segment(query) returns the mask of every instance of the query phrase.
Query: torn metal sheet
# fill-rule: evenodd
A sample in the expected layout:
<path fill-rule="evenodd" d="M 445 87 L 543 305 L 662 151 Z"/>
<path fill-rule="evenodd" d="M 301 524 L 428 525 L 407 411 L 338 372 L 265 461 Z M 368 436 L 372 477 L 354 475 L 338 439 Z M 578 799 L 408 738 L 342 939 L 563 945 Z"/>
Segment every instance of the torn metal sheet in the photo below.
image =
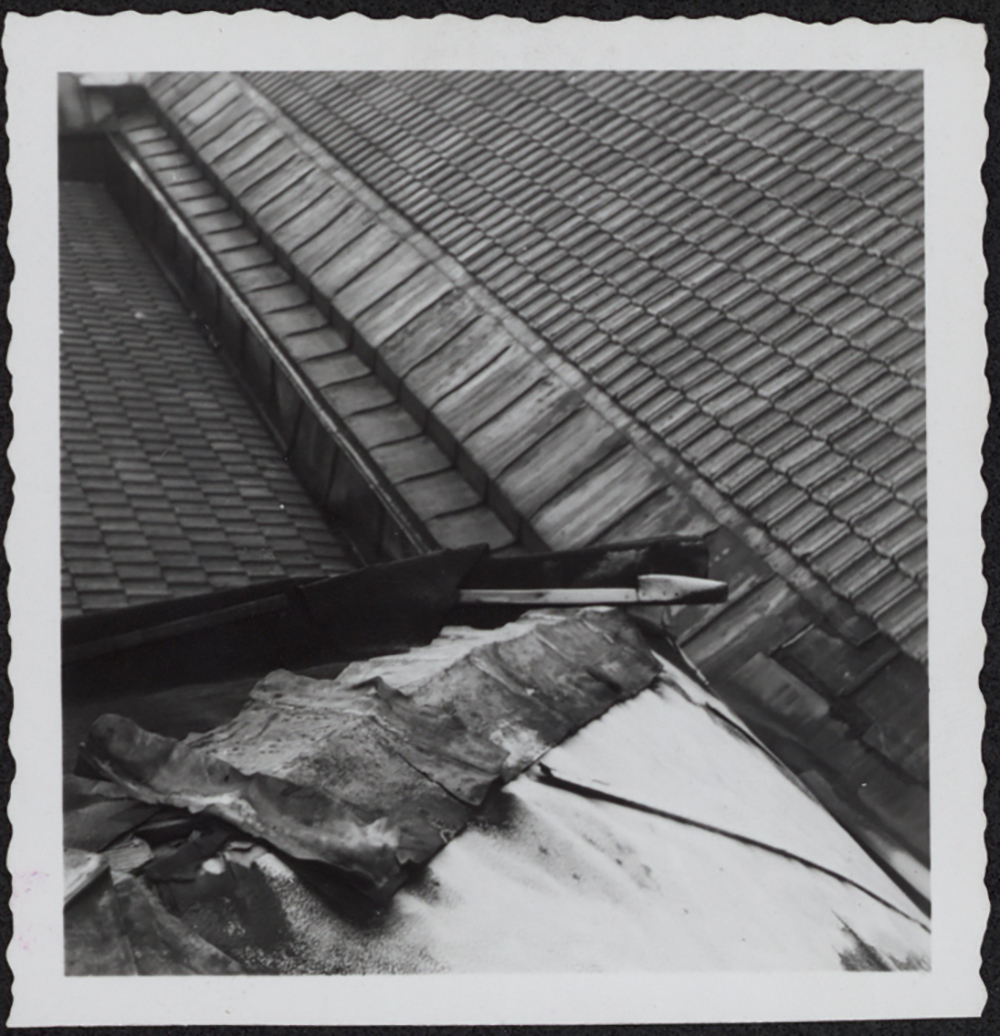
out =
<path fill-rule="evenodd" d="M 64 843 L 66 847 L 93 852 L 101 852 L 121 836 L 133 830 L 157 812 L 157 807 L 134 801 L 118 784 L 107 781 L 95 781 L 69 774 L 64 778 L 63 799 Z"/>
<path fill-rule="evenodd" d="M 208 811 L 298 859 L 319 861 L 359 878 L 382 895 L 392 893 L 405 878 L 404 867 L 428 860 L 458 833 L 495 783 L 512 779 L 549 749 L 616 703 L 634 696 L 653 682 L 660 667 L 633 624 L 619 611 L 588 609 L 570 613 L 533 612 L 498 631 L 450 631 L 421 652 L 349 666 L 336 680 L 317 680 L 278 671 L 256 685 L 245 708 L 229 723 L 181 742 L 147 732 L 121 716 L 103 716 L 94 724 L 81 752 L 85 761 L 140 800 Z"/>
<path fill-rule="evenodd" d="M 395 869 L 392 856 L 394 841 L 384 819 L 368 822 L 351 807 L 319 791 L 264 774 L 246 775 L 215 756 L 179 741 L 147 732 L 125 717 L 109 715 L 96 720 L 81 754 L 99 771 L 118 782 L 140 801 L 180 806 L 196 812 L 207 811 L 295 855 L 322 860 L 349 871 L 356 870 L 382 884 Z"/>
<path fill-rule="evenodd" d="M 249 969 L 268 973 L 603 972 L 924 969 L 930 966 L 929 920 L 804 788 L 695 683 L 670 665 L 652 687 L 580 731 L 545 756 L 556 772 L 587 774 L 596 787 L 701 821 L 696 827 L 552 786 L 525 772 L 497 793 L 463 833 L 382 908 L 359 913 L 316 892 L 305 874 L 270 852 L 258 853 L 244 879 L 267 889 L 275 936 L 226 948 Z"/>

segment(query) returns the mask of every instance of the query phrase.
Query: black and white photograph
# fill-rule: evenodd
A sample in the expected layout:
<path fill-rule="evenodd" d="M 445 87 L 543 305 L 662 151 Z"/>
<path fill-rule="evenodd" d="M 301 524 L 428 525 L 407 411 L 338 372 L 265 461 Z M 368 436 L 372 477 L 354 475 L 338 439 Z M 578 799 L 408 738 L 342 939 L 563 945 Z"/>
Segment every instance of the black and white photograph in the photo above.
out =
<path fill-rule="evenodd" d="M 928 461 L 935 438 L 928 286 L 943 262 L 929 252 L 929 75 L 921 64 L 768 63 L 765 48 L 754 63 L 573 68 L 558 51 L 544 67 L 315 67 L 239 60 L 107 70 L 61 64 L 54 75 L 58 341 L 46 347 L 56 386 L 59 614 L 51 617 L 58 717 L 58 898 L 61 977 L 204 976 L 234 984 L 256 976 L 671 976 L 750 973 L 780 977 L 902 972 L 925 985 L 951 967 L 952 937 L 938 938 L 938 780 L 930 702 L 950 693 L 976 718 L 977 687 L 943 687 L 933 675 L 977 671 L 982 627 L 949 662 L 929 584 Z M 967 399 L 973 442 L 985 409 L 977 385 Z M 981 365 L 972 312 L 971 364 Z M 985 592 L 972 584 L 966 616 Z"/>

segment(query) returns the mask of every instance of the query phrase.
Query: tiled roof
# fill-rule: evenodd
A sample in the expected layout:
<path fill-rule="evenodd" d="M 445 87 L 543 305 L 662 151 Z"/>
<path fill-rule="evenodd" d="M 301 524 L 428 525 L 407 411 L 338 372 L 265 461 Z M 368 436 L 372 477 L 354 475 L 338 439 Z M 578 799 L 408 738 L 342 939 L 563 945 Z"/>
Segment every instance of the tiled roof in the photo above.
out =
<path fill-rule="evenodd" d="M 119 131 L 220 268 L 220 275 L 232 284 L 320 400 L 317 406 L 335 414 L 373 463 L 377 465 L 424 528 L 430 543 L 453 548 L 486 541 L 494 550 L 512 546 L 513 535 L 472 489 L 449 457 L 430 438 L 396 398 L 349 347 L 346 339 L 280 265 L 277 256 L 210 181 L 149 111 L 122 120 Z M 252 361 L 248 343 L 254 335 L 237 335 L 233 361 L 245 372 L 261 405 L 274 398 L 278 408 L 273 420 L 286 428 L 290 456 L 300 448 L 312 452 L 313 484 L 329 509 L 340 516 L 358 544 L 374 532 L 359 535 L 357 525 L 375 526 L 378 522 L 344 484 L 344 458 L 318 447 L 313 452 L 304 445 L 311 439 L 301 414 L 295 416 L 296 389 L 281 388 L 265 352 Z M 265 191 L 282 231 L 281 242 L 314 248 L 317 228 L 323 226 L 314 206 L 316 193 L 329 204 L 335 201 L 333 193 L 308 183 L 306 198 L 282 194 L 288 183 L 268 184 Z M 238 148 L 230 148 L 229 159 L 244 165 L 243 176 L 256 177 L 256 168 Z M 382 268 L 374 302 L 384 294 L 386 273 Z M 272 136 L 267 162 L 280 161 Z M 392 299 L 386 301 L 390 319 L 399 319 Z M 403 255 L 404 282 L 414 263 Z M 355 298 L 367 294 L 354 283 Z M 258 383 L 256 371 L 269 371 Z M 230 333 L 220 326 L 220 340 Z"/>
<path fill-rule="evenodd" d="M 833 589 L 897 639 L 917 642 L 926 623 L 925 478 L 923 444 L 922 96 L 920 74 L 895 72 L 453 73 L 349 73 L 252 73 L 245 77 L 333 154 L 418 225 L 640 425 L 666 442 L 711 485 Z"/>
<path fill-rule="evenodd" d="M 63 601 L 66 616 L 291 576 L 307 577 L 342 572 L 354 567 L 337 536 L 311 502 L 220 359 L 197 328 L 101 184 L 66 181 L 60 184 L 61 282 Z"/>

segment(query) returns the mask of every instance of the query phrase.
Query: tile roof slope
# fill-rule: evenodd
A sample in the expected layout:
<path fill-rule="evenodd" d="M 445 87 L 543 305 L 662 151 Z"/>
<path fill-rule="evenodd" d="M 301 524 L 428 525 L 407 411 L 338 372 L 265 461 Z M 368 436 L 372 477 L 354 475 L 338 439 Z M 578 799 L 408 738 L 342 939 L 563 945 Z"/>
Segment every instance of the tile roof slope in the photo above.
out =
<path fill-rule="evenodd" d="M 63 610 L 66 616 L 291 576 L 319 576 L 353 569 L 345 548 L 306 495 L 220 359 L 202 336 L 102 185 L 66 181 L 60 184 Z"/>
<path fill-rule="evenodd" d="M 899 640 L 919 641 L 926 626 L 926 508 L 924 434 L 922 171 L 922 86 L 919 72 L 337 73 L 251 73 L 245 77 L 336 156 L 418 224 L 566 358 L 838 593 Z"/>

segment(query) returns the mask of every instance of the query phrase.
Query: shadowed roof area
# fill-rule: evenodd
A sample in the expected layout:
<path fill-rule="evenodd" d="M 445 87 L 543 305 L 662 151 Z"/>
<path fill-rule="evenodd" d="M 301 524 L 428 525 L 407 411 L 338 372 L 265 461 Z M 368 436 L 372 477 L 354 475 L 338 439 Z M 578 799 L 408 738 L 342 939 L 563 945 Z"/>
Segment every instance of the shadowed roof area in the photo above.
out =
<path fill-rule="evenodd" d="M 921 76 L 907 72 L 347 73 L 251 73 L 245 77 L 335 155 L 421 227 L 593 382 L 833 589 L 922 656 L 926 622 Z"/>
<path fill-rule="evenodd" d="M 60 184 L 61 393 L 63 613 L 73 615 L 292 576 L 308 577 L 343 572 L 354 567 L 343 546 L 303 490 L 225 366 L 188 315 L 102 185 L 66 181 Z"/>

